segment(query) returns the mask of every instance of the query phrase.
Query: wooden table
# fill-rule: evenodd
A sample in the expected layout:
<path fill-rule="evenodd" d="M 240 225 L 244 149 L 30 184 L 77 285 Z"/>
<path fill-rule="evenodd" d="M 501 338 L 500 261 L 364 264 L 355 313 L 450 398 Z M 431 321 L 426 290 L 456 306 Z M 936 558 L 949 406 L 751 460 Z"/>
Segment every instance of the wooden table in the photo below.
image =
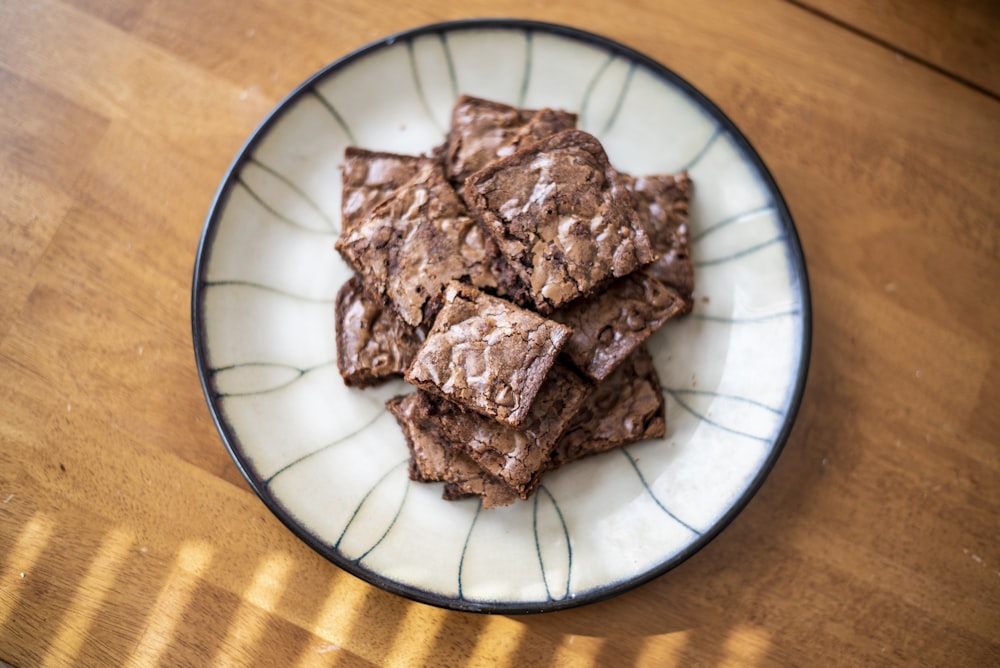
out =
<path fill-rule="evenodd" d="M 862 3 L 829 0 L 688 2 L 566 3 L 414 2 L 390 8 L 367 2 L 20 0 L 0 3 L 0 588 L 0 659 L 14 665 L 549 665 L 1000 665 L 1000 8 L 989 0 Z M 438 20 L 487 15 L 517 16 L 572 24 L 622 41 L 676 70 L 720 105 L 752 141 L 774 174 L 796 219 L 810 270 L 814 311 L 813 352 L 807 390 L 791 440 L 760 493 L 715 542 L 667 575 L 618 598 L 569 611 L 533 616 L 493 616 L 450 612 L 395 597 L 344 573 L 299 542 L 251 492 L 220 443 L 199 386 L 190 337 L 190 276 L 204 217 L 223 172 L 256 123 L 291 89 L 325 63 L 386 34 Z"/>

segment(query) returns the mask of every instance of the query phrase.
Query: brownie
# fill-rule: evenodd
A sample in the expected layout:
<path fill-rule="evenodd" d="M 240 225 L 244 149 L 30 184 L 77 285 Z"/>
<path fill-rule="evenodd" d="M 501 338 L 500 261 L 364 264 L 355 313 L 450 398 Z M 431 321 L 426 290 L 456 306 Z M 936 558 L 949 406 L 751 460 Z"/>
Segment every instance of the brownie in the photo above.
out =
<path fill-rule="evenodd" d="M 447 400 L 427 392 L 422 392 L 435 426 L 447 445 L 465 453 L 485 471 L 513 487 L 521 498 L 526 499 L 535 491 L 550 460 L 554 446 L 568 424 L 583 404 L 591 387 L 567 367 L 556 365 L 551 371 L 524 424 L 518 429 L 503 425 L 485 416 L 466 410 Z"/>
<path fill-rule="evenodd" d="M 361 276 L 369 293 L 392 307 L 407 324 L 417 326 L 432 320 L 445 285 L 452 280 L 464 280 L 480 288 L 497 288 L 497 280 L 492 271 L 496 251 L 494 243 L 468 214 L 466 207 L 445 178 L 440 164 L 428 158 L 421 158 L 417 173 L 410 181 L 372 209 L 367 217 L 352 229 L 339 237 L 335 245 L 343 257 Z"/>
<path fill-rule="evenodd" d="M 572 334 L 571 329 L 502 299 L 485 294 L 469 286 L 452 282 L 445 290 L 442 307 L 424 342 L 404 376 L 407 381 L 512 427 L 519 427 L 528 415 L 535 397 L 560 351 Z"/>
<path fill-rule="evenodd" d="M 425 332 L 422 328 L 415 328 L 407 324 L 393 311 L 365 292 L 360 277 L 355 274 L 339 290 L 335 304 L 337 360 L 339 370 L 346 385 L 356 387 L 365 387 L 377 384 L 391 378 L 401 376 L 412 360 L 423 341 Z"/>
<path fill-rule="evenodd" d="M 677 292 L 649 275 L 647 267 L 613 282 L 605 291 L 591 297 L 580 300 L 551 314 L 551 318 L 572 328 L 573 334 L 562 351 L 583 374 L 595 381 L 603 380 L 642 343 L 668 320 L 684 310 L 684 301 Z"/>
<path fill-rule="evenodd" d="M 575 127 L 576 115 L 568 112 L 549 109 L 538 110 L 522 109 L 493 101 L 462 94 L 454 106 L 444 154 L 447 177 L 458 186 L 470 175 L 498 157 L 512 153 L 517 147 L 558 131 Z"/>
<path fill-rule="evenodd" d="M 589 455 L 598 453 L 645 439 L 661 437 L 666 433 L 665 403 L 660 382 L 648 349 L 643 344 L 591 392 L 558 441 L 550 457 L 549 466 L 554 468 Z"/>
<path fill-rule="evenodd" d="M 505 158 L 494 161 L 467 179 L 463 192 L 466 202 L 496 241 L 501 251 L 529 288 L 536 309 L 544 314 L 598 290 L 614 278 L 626 275 L 655 259 L 649 236 L 639 220 L 623 180 L 611 166 L 599 141 L 590 134 L 577 130 L 566 130 L 542 139 Z"/>
<path fill-rule="evenodd" d="M 653 277 L 676 290 L 684 301 L 683 314 L 693 309 L 694 273 L 690 250 L 689 221 L 688 215 L 691 190 L 691 181 L 686 171 L 675 175 L 654 175 L 637 177 L 622 175 L 631 194 L 638 216 L 645 226 L 652 240 L 653 248 L 660 257 L 647 268 Z"/>
<path fill-rule="evenodd" d="M 370 210 L 414 177 L 420 164 L 420 157 L 372 151 L 356 147 L 348 147 L 345 151 L 342 173 L 342 230 L 348 232 L 363 220 Z"/>
<path fill-rule="evenodd" d="M 422 482 L 444 482 L 443 498 L 450 500 L 476 495 L 482 497 L 483 508 L 510 505 L 518 498 L 515 489 L 484 471 L 467 454 L 446 445 L 446 440 L 428 416 L 433 409 L 425 394 L 419 390 L 404 397 L 396 397 L 386 402 L 386 407 L 394 416 L 402 429 L 410 454 L 409 476 L 412 480 Z"/>

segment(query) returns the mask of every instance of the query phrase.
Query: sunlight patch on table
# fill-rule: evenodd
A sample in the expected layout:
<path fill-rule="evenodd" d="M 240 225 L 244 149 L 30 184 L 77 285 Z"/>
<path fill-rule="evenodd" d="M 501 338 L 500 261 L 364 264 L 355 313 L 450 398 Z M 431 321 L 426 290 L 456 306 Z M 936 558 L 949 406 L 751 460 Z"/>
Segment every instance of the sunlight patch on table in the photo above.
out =
<path fill-rule="evenodd" d="M 364 609 L 366 600 L 374 591 L 370 586 L 343 572 L 338 572 L 333 579 L 330 591 L 320 610 L 317 614 L 310 630 L 314 634 L 329 643 L 323 648 L 344 647 L 351 636 L 358 612 Z M 315 664 L 313 654 L 320 650 L 308 646 L 295 665 L 299 668 Z"/>
<path fill-rule="evenodd" d="M 720 668 L 742 668 L 761 665 L 764 663 L 770 643 L 769 633 L 763 629 L 743 626 L 737 627 L 730 631 L 723 646 L 724 658 L 719 664 Z"/>
<path fill-rule="evenodd" d="M 268 615 L 279 599 L 285 585 L 293 560 L 285 553 L 274 553 L 262 559 L 253 576 L 250 585 L 242 594 L 244 603 L 240 605 L 215 658 L 211 665 L 218 666 L 240 665 L 245 659 L 247 653 L 252 654 L 266 624 Z"/>
<path fill-rule="evenodd" d="M 20 599 L 20 588 L 15 589 L 20 582 L 31 576 L 32 570 L 43 548 L 47 543 L 54 530 L 54 521 L 43 513 L 37 512 L 26 524 L 6 562 L 2 571 L 2 582 L 5 595 L 0 600 L 0 628 L 4 628 Z M 5 592 L 16 592 L 11 595 Z"/>
<path fill-rule="evenodd" d="M 62 620 L 56 640 L 51 644 L 43 662 L 43 666 L 60 666 L 78 655 L 98 611 L 107 594 L 111 589 L 132 543 L 132 537 L 119 529 L 112 529 L 104 539 L 85 577 L 77 589 L 74 598 Z"/>
<path fill-rule="evenodd" d="M 527 629 L 524 624 L 502 617 L 490 617 L 479 633 L 477 642 L 466 664 L 473 666 L 479 665 L 500 666 L 513 665 L 512 660 L 526 633 Z"/>
<path fill-rule="evenodd" d="M 442 608 L 430 608 L 424 605 L 410 602 L 407 606 L 405 615 L 395 633 L 392 643 L 383 662 L 385 666 L 416 666 L 433 665 L 435 658 L 427 655 L 434 649 L 434 641 L 449 612 Z"/>
<path fill-rule="evenodd" d="M 181 546 L 174 564 L 152 610 L 150 621 L 142 634 L 127 665 L 142 666 L 157 665 L 161 656 L 168 646 L 174 631 L 193 595 L 199 580 L 203 575 L 211 562 L 213 554 L 211 546 L 202 541 L 185 541 Z"/>

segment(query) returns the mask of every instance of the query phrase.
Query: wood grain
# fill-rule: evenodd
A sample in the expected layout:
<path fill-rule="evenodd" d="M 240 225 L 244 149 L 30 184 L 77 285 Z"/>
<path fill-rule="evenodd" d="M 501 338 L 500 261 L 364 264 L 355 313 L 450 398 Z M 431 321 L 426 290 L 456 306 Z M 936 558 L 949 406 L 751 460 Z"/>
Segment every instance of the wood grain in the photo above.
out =
<path fill-rule="evenodd" d="M 874 25 L 849 4 L 814 3 L 846 26 L 787 2 L 629 2 L 616 12 L 593 0 L 559 8 L 525 2 L 409 3 L 384 12 L 369 3 L 191 0 L 163 3 L 42 0 L 0 4 L 0 186 L 0 607 L 0 658 L 16 666 L 59 665 L 673 665 L 997 665 L 1000 661 L 1000 459 L 1000 303 L 995 294 L 1000 281 L 1000 102 L 938 69 L 952 70 L 995 92 L 995 42 L 982 43 L 980 29 L 996 19 L 989 6 L 970 1 L 957 5 L 941 54 L 963 45 L 960 62 L 908 41 L 915 18 L 939 17 L 943 4 L 915 2 L 908 17 L 887 10 Z M 286 93 L 324 64 L 378 37 L 428 22 L 497 13 L 568 23 L 618 39 L 673 68 L 717 102 L 755 144 L 786 196 L 802 238 L 812 284 L 814 339 L 808 387 L 792 437 L 763 489 L 725 532 L 673 572 L 614 600 L 559 613 L 522 617 L 457 614 L 394 597 L 340 571 L 298 541 L 249 490 L 222 446 L 202 397 L 193 358 L 189 320 L 191 271 L 203 220 L 223 172 L 255 125 Z M 896 49 L 920 54 L 939 69 L 896 55 Z"/>
<path fill-rule="evenodd" d="M 988 92 L 995 97 L 1000 95 L 1000 5 L 992 0 L 960 0 L 946 3 L 934 2 L 911 3 L 898 0 L 878 0 L 874 2 L 858 0 L 792 0 L 797 4 L 811 9 L 854 30 L 871 37 Z"/>

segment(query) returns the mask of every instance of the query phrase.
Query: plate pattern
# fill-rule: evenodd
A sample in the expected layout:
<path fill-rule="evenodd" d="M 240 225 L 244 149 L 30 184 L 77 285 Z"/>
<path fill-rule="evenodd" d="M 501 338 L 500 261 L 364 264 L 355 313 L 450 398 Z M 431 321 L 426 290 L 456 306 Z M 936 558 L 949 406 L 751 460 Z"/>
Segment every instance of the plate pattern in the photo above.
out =
<path fill-rule="evenodd" d="M 619 44 L 565 26 L 509 20 L 476 20 L 428 26 L 375 43 L 332 64 L 295 90 L 259 127 L 227 172 L 207 221 L 195 268 L 192 315 L 196 354 L 204 389 L 222 438 L 247 480 L 268 506 L 304 541 L 342 567 L 388 590 L 436 605 L 465 610 L 523 612 L 558 609 L 606 598 L 659 575 L 695 552 L 727 524 L 760 485 L 788 435 L 804 384 L 810 341 L 809 293 L 801 249 L 787 208 L 761 160 L 731 122 L 689 84 L 653 61 Z M 333 302 L 350 270 L 332 249 L 340 224 L 340 162 L 347 145 L 405 153 L 426 153 L 443 141 L 454 99 L 462 92 L 529 107 L 556 107 L 578 112 L 580 127 L 599 136 L 616 168 L 636 174 L 689 171 L 694 183 L 691 223 L 698 301 L 693 314 L 666 325 L 650 342 L 667 401 L 668 435 L 573 464 L 548 476 L 536 496 L 509 508 L 482 511 L 477 501 L 443 502 L 440 486 L 408 481 L 405 442 L 383 401 L 410 388 L 399 382 L 361 392 L 343 386 L 336 365 Z"/>

